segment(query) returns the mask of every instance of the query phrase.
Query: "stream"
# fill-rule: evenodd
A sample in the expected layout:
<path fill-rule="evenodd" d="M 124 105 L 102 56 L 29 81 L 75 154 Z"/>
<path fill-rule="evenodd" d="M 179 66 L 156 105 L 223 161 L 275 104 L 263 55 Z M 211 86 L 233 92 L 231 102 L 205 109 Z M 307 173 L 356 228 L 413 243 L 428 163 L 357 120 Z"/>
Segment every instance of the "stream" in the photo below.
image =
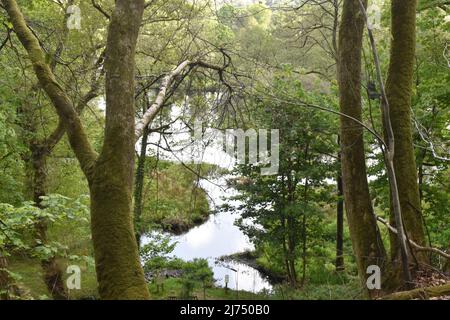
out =
<path fill-rule="evenodd" d="M 214 273 L 214 277 L 217 286 L 225 287 L 225 276 L 228 275 L 229 279 L 228 288 L 236 290 L 243 290 L 256 293 L 265 290 L 271 290 L 272 286 L 266 278 L 260 274 L 258 270 L 244 264 L 228 260 L 225 262 L 218 260 L 221 257 L 254 249 L 249 240 L 234 223 L 239 216 L 239 212 L 221 212 L 215 214 L 211 214 L 208 220 L 201 225 L 193 228 L 185 234 L 178 236 L 172 236 L 172 241 L 177 242 L 175 249 L 171 254 L 186 261 L 196 258 L 203 258 L 207 259 Z M 200 180 L 200 185 L 208 194 L 210 198 L 210 207 L 213 208 L 219 206 L 225 202 L 230 202 L 226 198 L 231 196 L 236 192 L 232 189 L 224 187 L 225 183 L 225 179 L 221 178 L 212 181 Z M 148 238 L 142 237 L 142 244 L 148 243 Z"/>

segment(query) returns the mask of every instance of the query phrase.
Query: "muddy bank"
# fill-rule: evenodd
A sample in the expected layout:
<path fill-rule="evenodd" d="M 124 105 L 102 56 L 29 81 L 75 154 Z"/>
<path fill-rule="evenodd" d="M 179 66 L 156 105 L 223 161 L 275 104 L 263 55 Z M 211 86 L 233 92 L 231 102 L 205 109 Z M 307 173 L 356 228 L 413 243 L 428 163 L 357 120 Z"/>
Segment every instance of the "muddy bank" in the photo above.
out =
<path fill-rule="evenodd" d="M 201 216 L 196 216 L 191 219 L 180 219 L 175 217 L 171 218 L 170 217 L 165 219 L 159 223 L 163 231 L 177 236 L 182 235 L 188 232 L 193 228 L 201 225 L 208 221 L 211 215 L 207 212 L 202 212 Z"/>
<path fill-rule="evenodd" d="M 263 277 L 267 278 L 269 282 L 273 285 L 280 284 L 286 280 L 284 276 L 267 269 L 257 263 L 257 257 L 253 251 L 246 251 L 237 253 L 230 255 L 221 257 L 217 260 L 226 262 L 227 261 L 232 261 L 246 265 L 258 271 Z"/>

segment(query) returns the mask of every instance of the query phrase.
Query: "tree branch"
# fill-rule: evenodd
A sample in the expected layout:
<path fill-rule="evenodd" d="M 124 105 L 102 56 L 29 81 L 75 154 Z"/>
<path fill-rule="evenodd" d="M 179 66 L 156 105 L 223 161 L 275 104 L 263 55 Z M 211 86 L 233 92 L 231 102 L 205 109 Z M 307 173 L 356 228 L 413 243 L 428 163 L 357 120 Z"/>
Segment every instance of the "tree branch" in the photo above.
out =
<path fill-rule="evenodd" d="M 162 108 L 166 99 L 168 91 L 176 77 L 182 74 L 184 70 L 197 66 L 205 68 L 212 69 L 218 71 L 220 80 L 225 83 L 223 76 L 224 71 L 230 63 L 228 62 L 223 66 L 219 66 L 215 65 L 202 61 L 195 61 L 185 60 L 163 78 L 160 86 L 158 94 L 155 99 L 153 103 L 147 110 L 144 114 L 141 120 L 136 123 L 135 132 L 135 137 L 136 141 L 140 138 L 142 134 L 145 127 L 148 126 Z M 227 83 L 226 85 L 230 90 L 231 88 Z"/>
<path fill-rule="evenodd" d="M 436 248 L 430 247 L 424 247 L 419 245 L 412 240 L 409 240 L 409 243 L 418 251 L 426 251 L 435 253 L 445 258 L 450 260 L 450 254 L 448 254 Z M 399 234 L 398 233 L 397 229 L 392 226 L 384 219 L 376 215 L 376 219 L 388 228 L 389 231 L 395 234 Z"/>
<path fill-rule="evenodd" d="M 40 45 L 38 40 L 27 26 L 24 18 L 15 0 L 1 0 L 14 27 L 15 32 L 23 46 L 26 50 L 40 84 L 52 102 L 60 119 L 67 130 L 70 144 L 76 155 L 83 171 L 89 180 L 97 155 L 89 141 L 85 130 L 71 100 L 56 79 L 48 64 L 46 63 L 44 51 Z"/>
<path fill-rule="evenodd" d="M 98 96 L 99 83 L 100 79 L 104 73 L 104 69 L 102 69 L 101 72 L 94 72 L 94 73 L 91 79 L 91 86 L 89 90 L 79 101 L 75 109 L 78 115 L 82 115 L 81 114 L 90 101 Z M 58 143 L 62 138 L 66 132 L 66 129 L 64 125 L 64 122 L 60 120 L 56 128 L 49 136 L 45 141 L 44 144 L 45 151 L 49 153 Z M 103 51 L 95 64 L 94 69 L 99 69 L 102 65 L 104 61 L 105 55 L 105 51 Z"/>
<path fill-rule="evenodd" d="M 106 19 L 110 20 L 110 15 L 98 4 L 97 4 L 95 0 L 91 0 L 91 2 L 94 8 L 98 10 Z"/>

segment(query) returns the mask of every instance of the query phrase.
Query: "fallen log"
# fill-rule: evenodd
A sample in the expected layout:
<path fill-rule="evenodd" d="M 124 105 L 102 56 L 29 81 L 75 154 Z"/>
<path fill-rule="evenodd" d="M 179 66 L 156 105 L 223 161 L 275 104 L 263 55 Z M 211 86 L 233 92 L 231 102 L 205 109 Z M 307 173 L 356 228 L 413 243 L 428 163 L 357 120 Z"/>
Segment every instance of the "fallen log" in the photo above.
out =
<path fill-rule="evenodd" d="M 443 296 L 450 295 L 450 283 L 441 286 L 429 287 L 419 288 L 408 291 L 397 292 L 392 294 L 387 295 L 381 298 L 383 300 L 408 300 L 417 299 L 426 300 L 430 298 Z"/>

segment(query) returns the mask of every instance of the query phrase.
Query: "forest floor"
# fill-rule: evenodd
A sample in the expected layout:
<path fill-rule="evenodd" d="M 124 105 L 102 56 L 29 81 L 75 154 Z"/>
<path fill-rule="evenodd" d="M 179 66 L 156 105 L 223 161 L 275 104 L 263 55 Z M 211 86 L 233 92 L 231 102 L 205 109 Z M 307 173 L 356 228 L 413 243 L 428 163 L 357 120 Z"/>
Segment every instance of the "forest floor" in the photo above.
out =
<path fill-rule="evenodd" d="M 275 290 L 270 293 L 266 292 L 256 293 L 245 291 L 237 291 L 214 286 L 207 287 L 204 293 L 202 283 L 196 282 L 192 291 L 189 296 L 199 300 L 243 300 L 305 300 L 309 299 L 318 300 L 363 299 L 362 293 L 359 289 L 357 281 L 351 281 L 346 284 L 334 284 L 330 283 L 316 284 L 311 283 L 300 289 L 292 289 L 286 286 L 280 285 L 276 285 Z M 44 283 L 42 269 L 38 260 L 24 257 L 15 257 L 9 261 L 11 271 L 20 274 L 19 284 L 21 289 L 28 298 L 35 299 L 51 299 L 51 295 Z M 70 290 L 69 295 L 70 299 L 74 300 L 87 299 L 98 299 L 96 275 L 94 267 L 87 264 L 81 264 L 81 290 Z M 149 288 L 152 298 L 158 300 L 177 299 L 183 295 L 183 283 L 182 279 L 176 278 L 169 278 L 164 281 L 162 285 L 158 288 L 155 283 L 149 283 Z M 64 268 L 68 265 L 67 261 L 62 260 L 60 265 Z"/>
<path fill-rule="evenodd" d="M 51 299 L 51 295 L 44 282 L 42 269 L 38 260 L 24 257 L 15 257 L 9 261 L 10 270 L 15 273 L 20 274 L 20 279 L 18 279 L 19 286 L 23 294 L 31 299 Z M 81 265 L 81 290 L 71 290 L 69 294 L 70 300 L 98 299 L 96 275 L 93 266 Z M 250 300 L 262 300 L 270 298 L 267 294 L 256 294 L 251 292 L 243 291 L 227 290 L 215 286 L 206 288 L 206 300 L 237 300 L 241 299 Z M 149 288 L 153 300 L 165 300 L 174 297 L 179 298 L 183 289 L 183 285 L 181 280 L 176 278 L 169 278 L 164 281 L 162 287 L 158 288 L 154 283 L 149 283 Z M 194 297 L 199 300 L 204 300 L 204 293 L 201 283 L 196 283 L 190 296 Z M 64 268 L 68 264 L 67 261 L 59 261 Z"/>
<path fill-rule="evenodd" d="M 35 299 L 51 299 L 51 295 L 44 282 L 43 277 L 43 270 L 38 260 L 20 256 L 16 256 L 9 260 L 10 271 L 11 271 L 21 276 L 17 281 L 21 290 L 28 297 Z M 87 299 L 94 299 L 98 296 L 96 275 L 94 267 L 87 264 L 77 262 L 81 270 L 81 286 L 80 290 L 69 290 L 69 297 L 74 300 Z M 70 263 L 66 260 L 60 259 L 60 266 L 65 270 Z M 70 274 L 63 273 L 65 282 Z"/>

